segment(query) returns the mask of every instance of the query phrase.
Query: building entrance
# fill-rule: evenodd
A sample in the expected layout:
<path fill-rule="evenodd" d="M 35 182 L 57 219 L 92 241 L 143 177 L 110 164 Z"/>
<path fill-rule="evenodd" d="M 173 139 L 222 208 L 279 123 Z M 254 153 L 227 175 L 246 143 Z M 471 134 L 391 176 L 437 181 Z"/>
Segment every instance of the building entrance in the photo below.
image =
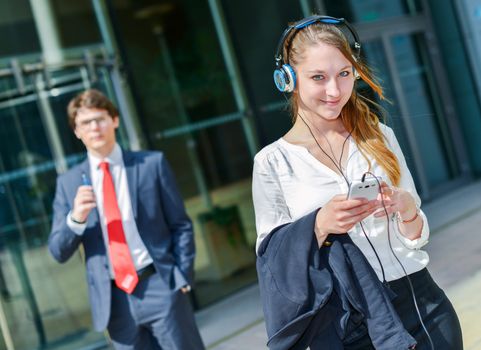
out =
<path fill-rule="evenodd" d="M 0 324 L 4 342 L 0 343 L 0 349 L 60 349 L 68 343 L 68 348 L 81 349 L 86 346 L 102 347 L 106 344 L 103 334 L 92 332 L 90 324 L 90 310 L 85 284 L 83 260 L 80 252 L 64 265 L 60 265 L 51 258 L 46 245 L 50 229 L 51 210 L 56 176 L 78 162 L 86 155 L 83 146 L 75 137 L 67 124 L 66 105 L 75 94 L 89 87 L 101 89 L 114 100 L 115 82 L 112 78 L 117 67 L 111 62 L 90 51 L 84 58 L 66 61 L 60 65 L 50 65 L 13 62 L 9 68 L 3 69 L 0 73 L 1 88 L 0 93 L 0 265 Z M 120 130 L 120 141 L 126 143 L 125 130 Z"/>

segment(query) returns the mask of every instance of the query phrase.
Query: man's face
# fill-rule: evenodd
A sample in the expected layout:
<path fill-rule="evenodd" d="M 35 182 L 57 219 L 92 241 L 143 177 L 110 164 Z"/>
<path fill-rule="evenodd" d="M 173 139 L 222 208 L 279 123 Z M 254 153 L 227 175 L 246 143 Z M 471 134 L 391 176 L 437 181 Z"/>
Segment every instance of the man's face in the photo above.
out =
<path fill-rule="evenodd" d="M 106 110 L 93 108 L 81 108 L 78 111 L 75 121 L 75 134 L 84 144 L 88 151 L 97 156 L 104 157 L 111 153 L 116 142 L 115 130 L 119 127 L 119 119 L 117 116 L 111 117 Z"/>

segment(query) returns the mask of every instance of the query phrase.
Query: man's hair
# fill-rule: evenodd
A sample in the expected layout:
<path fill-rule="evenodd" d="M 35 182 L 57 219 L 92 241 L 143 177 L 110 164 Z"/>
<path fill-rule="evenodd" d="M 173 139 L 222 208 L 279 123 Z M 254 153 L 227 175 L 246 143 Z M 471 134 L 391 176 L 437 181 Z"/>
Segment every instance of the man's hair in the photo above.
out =
<path fill-rule="evenodd" d="M 113 118 L 118 116 L 118 110 L 111 100 L 106 97 L 103 93 L 95 89 L 89 89 L 80 93 L 72 99 L 69 103 L 67 108 L 68 118 L 69 124 L 74 131 L 76 126 L 75 121 L 79 110 L 83 108 L 103 109 L 107 111 L 109 115 Z"/>

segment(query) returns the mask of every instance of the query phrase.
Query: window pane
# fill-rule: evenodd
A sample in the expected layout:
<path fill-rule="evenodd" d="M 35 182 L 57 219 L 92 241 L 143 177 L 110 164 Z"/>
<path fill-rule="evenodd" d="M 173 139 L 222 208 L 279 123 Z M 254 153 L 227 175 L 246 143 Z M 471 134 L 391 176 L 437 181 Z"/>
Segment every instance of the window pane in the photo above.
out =
<path fill-rule="evenodd" d="M 27 54 L 41 51 L 40 46 L 32 13 L 30 7 L 29 0 L 18 0 L 14 1 L 0 1 L 0 36 L 2 39 L 0 42 L 0 57 Z"/>
<path fill-rule="evenodd" d="M 39 95 L 32 93 L 0 102 L 0 118 L 2 125 L 0 134 L 0 297 L 10 333 L 16 349 L 48 348 L 52 347 L 79 348 L 95 344 L 106 344 L 103 334 L 94 332 L 91 327 L 90 310 L 84 277 L 85 271 L 80 254 L 76 254 L 65 265 L 55 262 L 48 251 L 46 243 L 48 239 L 57 172 L 48 132 L 43 123 L 46 111 L 45 105 L 38 100 Z M 86 154 L 67 125 L 66 102 L 76 93 L 85 88 L 79 79 L 76 83 L 45 91 L 41 95 L 49 106 L 53 114 L 67 162 L 70 166 Z M 64 80 L 62 74 L 57 71 L 54 75 L 56 79 Z M 10 85 L 7 79 L 0 87 L 8 89 Z M 70 76 L 72 72 L 68 70 L 63 73 Z M 100 83 L 96 87 L 102 88 L 104 84 Z"/>
<path fill-rule="evenodd" d="M 61 37 L 62 46 L 64 49 L 69 48 L 73 48 L 81 46 L 96 44 L 100 44 L 102 39 L 99 32 L 97 22 L 92 7 L 92 0 L 86 0 L 65 1 L 59 0 L 50 0 L 54 14 L 55 15 L 58 32 Z"/>
<path fill-rule="evenodd" d="M 148 138 L 152 142 L 157 138 L 156 134 L 161 131 L 237 111 L 232 92 L 230 79 L 227 73 L 207 2 L 183 0 L 175 3 L 157 4 L 147 1 L 139 1 L 128 3 L 124 1 L 113 1 L 115 24 L 119 32 L 120 43 L 133 79 L 133 90 L 141 108 L 144 129 Z"/>
<path fill-rule="evenodd" d="M 370 22 L 406 15 L 419 13 L 421 10 L 421 5 L 419 0 L 392 0 L 388 1 L 382 0 L 365 0 L 361 1 L 357 0 L 342 0 L 338 1 L 325 1 L 325 5 L 326 11 L 329 15 L 337 17 L 343 17 L 352 22 Z"/>
<path fill-rule="evenodd" d="M 418 173 L 414 163 L 413 152 L 407 138 L 405 128 L 399 107 L 397 95 L 393 87 L 393 80 L 391 75 L 389 69 L 381 40 L 373 40 L 363 44 L 363 52 L 369 65 L 380 81 L 384 91 L 385 100 L 379 100 L 375 94 L 370 91 L 370 95 L 381 105 L 385 112 L 386 121 L 383 121 L 393 129 L 400 144 L 410 170 L 415 182 L 419 184 Z M 422 189 L 418 186 L 417 190 L 422 193 Z"/>
<path fill-rule="evenodd" d="M 449 139 L 443 139 L 442 115 L 437 115 L 432 94 L 436 93 L 429 84 L 430 66 L 422 58 L 419 45 L 420 38 L 412 35 L 399 35 L 391 39 L 397 68 L 405 97 L 408 114 L 403 118 L 409 118 L 413 126 L 413 132 L 417 144 L 416 151 L 420 153 L 424 166 L 424 170 L 429 183 L 433 187 L 449 180 L 453 175 L 450 171 L 446 156 L 450 146 Z"/>

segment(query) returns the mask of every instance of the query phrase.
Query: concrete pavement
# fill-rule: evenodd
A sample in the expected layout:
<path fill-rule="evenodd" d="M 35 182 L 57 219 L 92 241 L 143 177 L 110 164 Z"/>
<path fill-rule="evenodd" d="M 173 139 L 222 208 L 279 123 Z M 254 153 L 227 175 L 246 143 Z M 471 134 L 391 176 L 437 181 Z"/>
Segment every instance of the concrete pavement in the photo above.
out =
<path fill-rule="evenodd" d="M 465 350 L 481 350 L 481 322 L 478 317 L 481 313 L 481 181 L 452 192 L 423 207 L 429 219 L 431 230 L 431 238 L 427 247 L 431 260 L 428 267 L 433 277 L 446 292 L 453 304 L 461 321 Z M 248 350 L 265 349 L 266 337 L 257 284 L 220 302 L 196 315 L 204 341 L 210 350 Z"/>

